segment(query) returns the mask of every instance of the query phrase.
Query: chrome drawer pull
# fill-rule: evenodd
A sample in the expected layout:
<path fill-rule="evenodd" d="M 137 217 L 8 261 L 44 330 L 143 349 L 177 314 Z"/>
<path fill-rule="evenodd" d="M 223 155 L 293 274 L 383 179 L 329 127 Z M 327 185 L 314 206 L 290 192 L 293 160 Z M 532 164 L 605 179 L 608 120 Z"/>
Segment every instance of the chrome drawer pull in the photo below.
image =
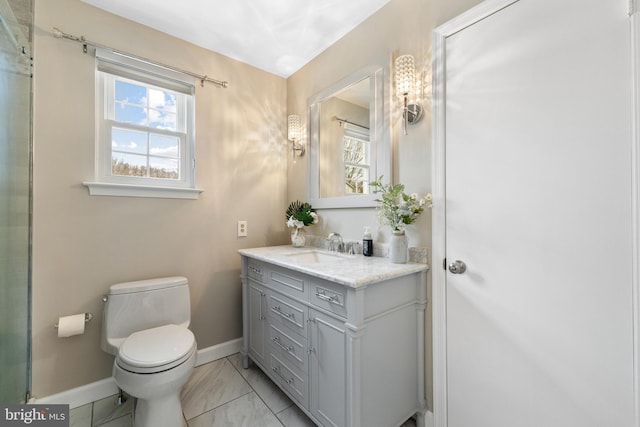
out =
<path fill-rule="evenodd" d="M 287 318 L 292 318 L 294 314 L 290 313 L 283 313 L 280 306 L 273 306 L 272 309 L 282 316 L 286 317 Z"/>
<path fill-rule="evenodd" d="M 262 314 L 263 308 L 262 299 L 267 296 L 266 295 L 264 292 L 260 291 L 260 305 L 259 320 L 264 320 L 267 318 Z"/>
<path fill-rule="evenodd" d="M 286 351 L 290 353 L 292 353 L 294 349 L 293 347 L 288 347 L 283 345 L 280 341 L 279 337 L 274 337 L 272 340 L 273 342 Z"/>
<path fill-rule="evenodd" d="M 326 294 L 318 292 L 315 293 L 316 297 L 322 300 L 328 301 L 328 302 L 332 303 L 339 304 L 339 297 L 336 295 L 327 296 Z"/>
<path fill-rule="evenodd" d="M 289 385 L 290 385 L 295 381 L 292 379 L 285 379 L 282 375 L 280 371 L 279 367 L 272 367 L 273 371 Z"/>

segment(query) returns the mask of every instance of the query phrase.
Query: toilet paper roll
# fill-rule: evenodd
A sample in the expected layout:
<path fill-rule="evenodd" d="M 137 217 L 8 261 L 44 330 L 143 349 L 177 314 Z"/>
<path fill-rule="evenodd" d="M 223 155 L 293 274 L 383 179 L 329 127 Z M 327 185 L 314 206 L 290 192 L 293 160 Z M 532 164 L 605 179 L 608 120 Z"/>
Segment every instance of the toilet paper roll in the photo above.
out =
<path fill-rule="evenodd" d="M 68 337 L 76 335 L 83 334 L 85 326 L 85 313 L 81 313 L 83 314 L 79 314 L 68 316 L 60 317 L 58 321 L 58 337 Z"/>

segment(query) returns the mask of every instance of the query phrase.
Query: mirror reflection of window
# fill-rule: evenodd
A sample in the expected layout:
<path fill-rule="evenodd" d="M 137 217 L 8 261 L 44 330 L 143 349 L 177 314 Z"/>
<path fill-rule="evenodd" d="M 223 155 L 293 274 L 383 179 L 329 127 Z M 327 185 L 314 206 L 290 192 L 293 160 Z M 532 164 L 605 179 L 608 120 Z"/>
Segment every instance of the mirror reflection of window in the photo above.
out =
<path fill-rule="evenodd" d="M 370 89 L 370 78 L 365 78 L 322 100 L 320 104 L 319 155 L 319 180 L 321 197 L 339 197 L 369 194 L 370 167 L 373 162 L 369 139 L 370 104 L 371 100 Z"/>
<path fill-rule="evenodd" d="M 343 150 L 345 195 L 364 194 L 369 194 L 370 168 L 370 145 L 368 128 L 351 125 L 345 125 L 345 129 L 343 139 Z"/>

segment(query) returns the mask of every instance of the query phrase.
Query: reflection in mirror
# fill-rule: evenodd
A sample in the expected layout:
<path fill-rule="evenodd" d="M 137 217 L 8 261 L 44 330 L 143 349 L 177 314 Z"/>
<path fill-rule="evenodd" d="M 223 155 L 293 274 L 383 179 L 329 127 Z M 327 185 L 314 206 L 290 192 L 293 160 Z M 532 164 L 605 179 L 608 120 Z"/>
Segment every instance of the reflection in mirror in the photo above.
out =
<path fill-rule="evenodd" d="M 370 67 L 346 78 L 311 98 L 309 102 L 310 121 L 309 196 L 314 207 L 323 208 L 358 207 L 375 206 L 374 197 L 369 188 L 369 181 L 380 175 L 390 175 L 390 147 L 384 121 L 383 73 L 381 68 Z"/>
<path fill-rule="evenodd" d="M 369 129 L 370 79 L 366 78 L 320 102 L 319 155 L 319 190 L 321 198 L 346 196 L 369 193 L 369 175 L 371 156 Z"/>

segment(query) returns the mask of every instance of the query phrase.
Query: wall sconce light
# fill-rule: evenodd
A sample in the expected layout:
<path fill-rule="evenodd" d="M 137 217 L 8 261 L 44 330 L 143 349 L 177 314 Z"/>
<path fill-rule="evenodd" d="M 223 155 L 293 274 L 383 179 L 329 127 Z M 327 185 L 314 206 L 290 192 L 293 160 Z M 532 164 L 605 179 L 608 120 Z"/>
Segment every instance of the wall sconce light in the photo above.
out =
<path fill-rule="evenodd" d="M 421 105 L 412 99 L 415 97 L 415 63 L 413 55 L 403 55 L 396 58 L 395 63 L 396 93 L 403 101 L 403 124 L 404 134 L 408 135 L 407 126 L 417 123 L 422 117 L 423 109 Z"/>
<path fill-rule="evenodd" d="M 303 145 L 297 142 L 301 136 L 301 129 L 300 116 L 296 115 L 288 115 L 288 140 L 292 142 L 292 153 L 293 157 L 298 156 L 303 156 L 305 152 L 305 149 Z"/>

